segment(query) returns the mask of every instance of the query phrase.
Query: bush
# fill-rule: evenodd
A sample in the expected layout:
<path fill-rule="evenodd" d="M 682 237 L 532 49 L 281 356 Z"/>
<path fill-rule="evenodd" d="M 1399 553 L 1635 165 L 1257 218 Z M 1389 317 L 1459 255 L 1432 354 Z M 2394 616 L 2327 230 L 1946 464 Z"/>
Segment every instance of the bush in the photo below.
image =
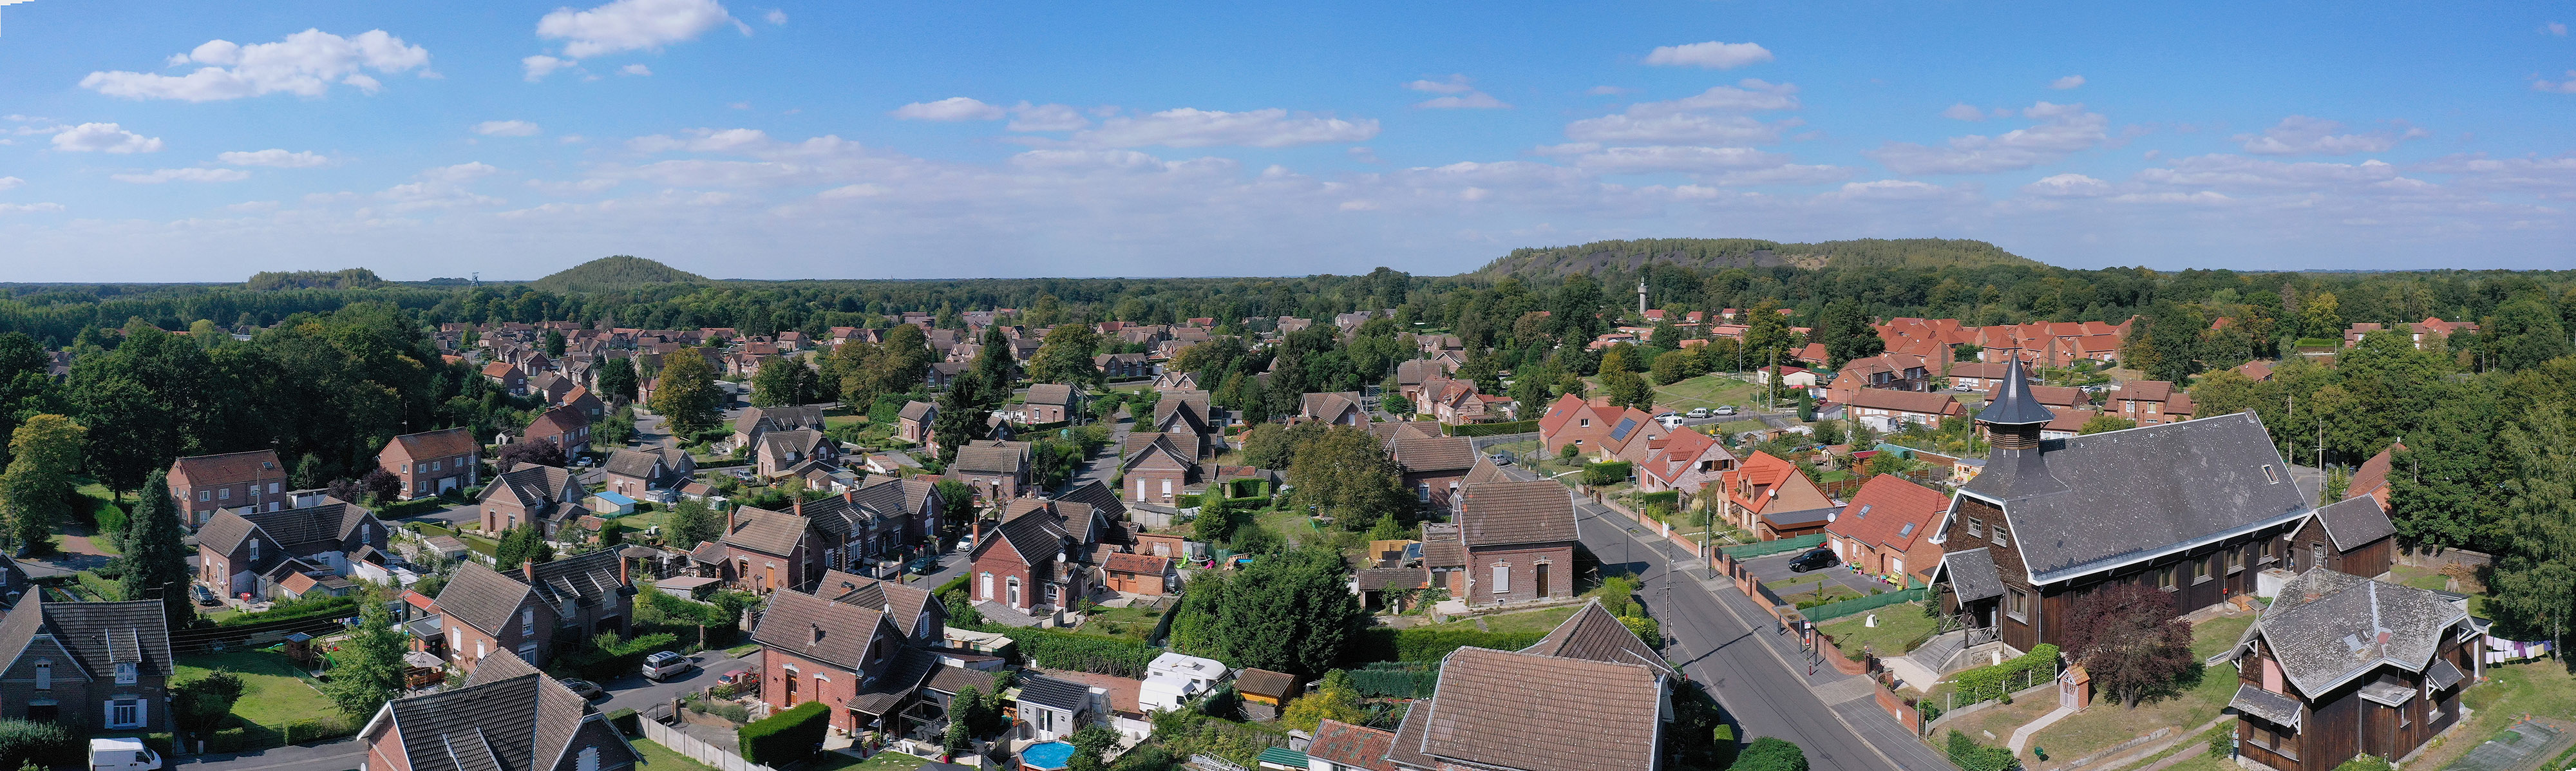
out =
<path fill-rule="evenodd" d="M 1662 506 L 1672 509 L 1679 509 L 1679 490 L 1669 490 L 1659 492 L 1645 493 L 1637 496 L 1639 504 L 1646 507 Z"/>
<path fill-rule="evenodd" d="M 207 742 L 208 751 L 214 753 L 232 753 L 253 749 L 253 742 L 247 729 L 238 727 L 220 729 L 214 732 Z"/>
<path fill-rule="evenodd" d="M 1734 763 L 1728 767 L 1732 771 L 1807 771 L 1809 764 L 1802 751 L 1797 745 L 1775 737 L 1760 737 L 1747 744 L 1739 753 Z"/>
<path fill-rule="evenodd" d="M 809 701 L 778 712 L 767 718 L 746 725 L 738 730 L 739 745 L 745 761 L 776 767 L 803 760 L 812 755 L 823 741 L 829 722 L 829 707 L 821 701 Z"/>
<path fill-rule="evenodd" d="M 121 584 L 107 579 L 93 572 L 82 571 L 76 574 L 76 580 L 80 587 L 104 601 L 114 602 L 125 600 Z"/>
<path fill-rule="evenodd" d="M 282 741 L 287 744 L 305 743 L 320 740 L 354 735 L 359 728 L 340 715 L 290 721 L 281 727 Z"/>
<path fill-rule="evenodd" d="M 1350 650 L 1351 662 L 1358 663 L 1376 661 L 1437 662 L 1458 648 L 1471 646 L 1499 650 L 1518 650 L 1537 643 L 1545 634 L 1536 632 L 1489 632 L 1474 630 L 1447 630 L 1424 628 L 1397 630 L 1373 626 L 1362 631 L 1360 639 Z"/>
<path fill-rule="evenodd" d="M 2386 759 L 2373 755 L 2363 754 L 2346 761 L 2336 767 L 2333 771 L 2392 771 L 2393 767 Z"/>
<path fill-rule="evenodd" d="M 0 766 L 15 768 L 30 762 L 46 767 L 83 764 L 84 738 L 73 733 L 63 725 L 55 723 L 37 723 L 20 720 L 0 721 Z"/>
<path fill-rule="evenodd" d="M 1035 666 L 1133 678 L 1143 677 L 1147 666 L 1160 650 L 1136 641 L 1037 628 L 985 627 L 982 631 L 1004 634 L 1013 640 L 1019 656 Z"/>
<path fill-rule="evenodd" d="M 1417 699 L 1430 697 L 1436 688 L 1439 675 L 1435 668 L 1425 662 L 1376 662 L 1359 669 L 1347 670 L 1353 689 L 1365 698 Z"/>
<path fill-rule="evenodd" d="M 2028 653 L 1997 665 L 1967 670 L 1954 675 L 1953 682 L 1962 703 L 1974 703 L 1986 700 L 2003 698 L 2020 687 L 2026 672 L 2053 668 L 2059 656 L 2059 649 L 2053 644 L 2040 644 Z"/>
<path fill-rule="evenodd" d="M 1946 744 L 1947 755 L 1952 764 L 1965 771 L 2007 771 L 2018 768 L 2020 764 L 2011 751 L 2005 748 L 1980 745 L 1966 734 L 1952 729 L 1948 734 Z"/>
<path fill-rule="evenodd" d="M 1537 420 L 1444 426 L 1451 436 L 1478 437 L 1533 432 L 1538 430 Z"/>
<path fill-rule="evenodd" d="M 218 627 L 236 627 L 280 621 L 335 617 L 357 616 L 358 599 L 354 597 L 338 597 L 316 594 L 305 598 L 275 605 L 269 611 L 236 615 L 216 622 Z"/>
<path fill-rule="evenodd" d="M 1584 469 L 1584 477 L 1587 484 L 1598 486 L 1614 485 L 1627 481 L 1633 464 L 1627 461 L 1612 461 L 1587 464 Z"/>

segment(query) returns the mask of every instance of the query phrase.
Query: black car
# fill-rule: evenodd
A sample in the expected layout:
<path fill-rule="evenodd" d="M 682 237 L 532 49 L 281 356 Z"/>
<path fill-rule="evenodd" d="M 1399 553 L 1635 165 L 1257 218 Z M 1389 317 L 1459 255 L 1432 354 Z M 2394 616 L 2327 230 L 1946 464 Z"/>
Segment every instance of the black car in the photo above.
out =
<path fill-rule="evenodd" d="M 589 681 L 576 679 L 566 679 L 558 682 L 584 699 L 595 699 L 604 694 L 604 690 L 599 686 Z"/>
<path fill-rule="evenodd" d="M 1793 558 L 1788 565 L 1792 572 L 1806 572 L 1833 567 L 1839 564 L 1839 559 L 1830 548 L 1817 548 Z"/>

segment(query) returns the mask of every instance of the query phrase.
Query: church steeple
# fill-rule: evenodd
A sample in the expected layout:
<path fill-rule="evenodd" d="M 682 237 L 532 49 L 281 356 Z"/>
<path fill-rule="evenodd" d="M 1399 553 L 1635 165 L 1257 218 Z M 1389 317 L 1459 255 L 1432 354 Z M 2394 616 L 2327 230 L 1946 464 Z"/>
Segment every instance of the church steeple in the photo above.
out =
<path fill-rule="evenodd" d="M 1997 450 L 2014 450 L 2035 449 L 2039 442 L 2041 428 L 2055 418 L 2054 414 L 2038 401 L 2030 391 L 2024 369 L 2017 355 L 2008 352 L 2006 359 L 2009 365 L 2004 381 L 1993 400 L 1982 408 L 1974 417 L 1975 422 L 1985 427 L 1990 445 Z"/>

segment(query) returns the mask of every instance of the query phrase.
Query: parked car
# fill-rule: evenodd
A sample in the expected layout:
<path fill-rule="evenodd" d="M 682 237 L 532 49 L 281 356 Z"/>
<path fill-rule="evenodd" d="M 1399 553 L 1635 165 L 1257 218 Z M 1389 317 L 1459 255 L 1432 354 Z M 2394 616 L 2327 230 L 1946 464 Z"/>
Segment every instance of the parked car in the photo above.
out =
<path fill-rule="evenodd" d="M 1669 429 L 1678 427 L 1681 423 L 1683 419 L 1678 413 L 1667 412 L 1654 417 L 1653 420 L 1659 424 Z"/>
<path fill-rule="evenodd" d="M 1738 410 L 1734 405 L 1723 405 L 1716 409 L 1714 414 L 1720 416 L 1729 416 L 1737 414 Z"/>
<path fill-rule="evenodd" d="M 1790 571 L 1802 573 L 1832 567 L 1839 564 L 1839 559 L 1831 549 L 1819 547 L 1792 559 L 1788 564 Z"/>
<path fill-rule="evenodd" d="M 1703 407 L 1701 408 L 1694 408 L 1687 413 L 1687 416 L 1691 418 L 1705 418 L 1711 416 L 1711 409 Z"/>
<path fill-rule="evenodd" d="M 1507 453 L 1495 453 L 1490 456 L 1492 463 L 1498 466 L 1507 466 L 1513 464 L 1513 457 Z"/>
<path fill-rule="evenodd" d="M 605 694 L 605 690 L 596 684 L 586 680 L 576 679 L 565 679 L 560 681 L 563 686 L 586 699 L 596 699 Z"/>
<path fill-rule="evenodd" d="M 761 682 L 757 672 L 747 669 L 739 669 L 726 672 L 717 679 L 717 686 L 731 688 L 736 694 L 757 693 Z"/>
<path fill-rule="evenodd" d="M 694 664 L 689 658 L 677 652 L 671 651 L 663 651 L 650 654 L 642 664 L 642 672 L 649 679 L 657 682 L 687 671 Z"/>
<path fill-rule="evenodd" d="M 129 738 L 94 738 L 89 740 L 90 764 L 91 771 L 149 771 L 160 768 L 162 759 L 139 739 Z"/>
<path fill-rule="evenodd" d="M 221 600 L 206 587 L 202 585 L 191 585 L 191 593 L 196 604 L 204 606 L 216 606 L 221 604 Z"/>

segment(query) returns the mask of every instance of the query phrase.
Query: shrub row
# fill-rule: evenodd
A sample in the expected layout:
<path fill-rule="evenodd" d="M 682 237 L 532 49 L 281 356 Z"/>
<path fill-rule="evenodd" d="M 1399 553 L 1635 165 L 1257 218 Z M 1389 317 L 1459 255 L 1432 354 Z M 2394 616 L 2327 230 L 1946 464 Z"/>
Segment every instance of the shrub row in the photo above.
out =
<path fill-rule="evenodd" d="M 1624 461 L 1599 462 L 1587 464 L 1584 469 L 1585 482 L 1596 486 L 1617 484 L 1628 479 L 1633 467 L 1632 462 Z"/>
<path fill-rule="evenodd" d="M 1478 437 L 1533 432 L 1538 430 L 1538 422 L 1533 420 L 1510 422 L 1471 424 L 1446 426 L 1447 433 L 1453 436 Z"/>
<path fill-rule="evenodd" d="M 336 597 L 318 596 L 314 598 L 282 603 L 265 612 L 236 615 L 217 621 L 218 627 L 233 627 L 313 618 L 344 617 L 357 615 L 358 599 L 354 597 Z"/>
<path fill-rule="evenodd" d="M 1953 676 L 1952 681 L 1962 703 L 1971 703 L 2000 698 L 2021 687 L 2025 674 L 2043 670 L 2053 671 L 2059 656 L 2059 648 L 2052 644 L 2040 644 L 2028 653 L 1995 665 L 1963 671 Z"/>
<path fill-rule="evenodd" d="M 1151 660 L 1160 653 L 1159 649 L 1132 641 L 1046 629 L 985 626 L 980 631 L 1002 634 L 1014 640 L 1020 658 L 1039 667 L 1078 671 L 1132 678 L 1143 677 Z"/>
<path fill-rule="evenodd" d="M 1351 651 L 1350 660 L 1356 663 L 1383 661 L 1416 662 L 1437 662 L 1458 648 L 1470 646 L 1500 650 L 1517 650 L 1534 644 L 1544 637 L 1544 632 L 1488 632 L 1469 629 L 1446 629 L 1418 628 L 1399 630 L 1375 627 L 1364 630 Z"/>
<path fill-rule="evenodd" d="M 1412 699 L 1427 698 L 1434 694 L 1438 680 L 1438 670 L 1422 662 L 1377 662 L 1358 669 L 1347 670 L 1352 685 L 1362 697 L 1376 698 Z"/>
<path fill-rule="evenodd" d="M 767 718 L 747 724 L 738 730 L 739 744 L 744 760 L 752 763 L 775 766 L 801 761 L 811 756 L 823 741 L 829 722 L 829 707 L 822 701 L 809 701 L 778 712 Z"/>

